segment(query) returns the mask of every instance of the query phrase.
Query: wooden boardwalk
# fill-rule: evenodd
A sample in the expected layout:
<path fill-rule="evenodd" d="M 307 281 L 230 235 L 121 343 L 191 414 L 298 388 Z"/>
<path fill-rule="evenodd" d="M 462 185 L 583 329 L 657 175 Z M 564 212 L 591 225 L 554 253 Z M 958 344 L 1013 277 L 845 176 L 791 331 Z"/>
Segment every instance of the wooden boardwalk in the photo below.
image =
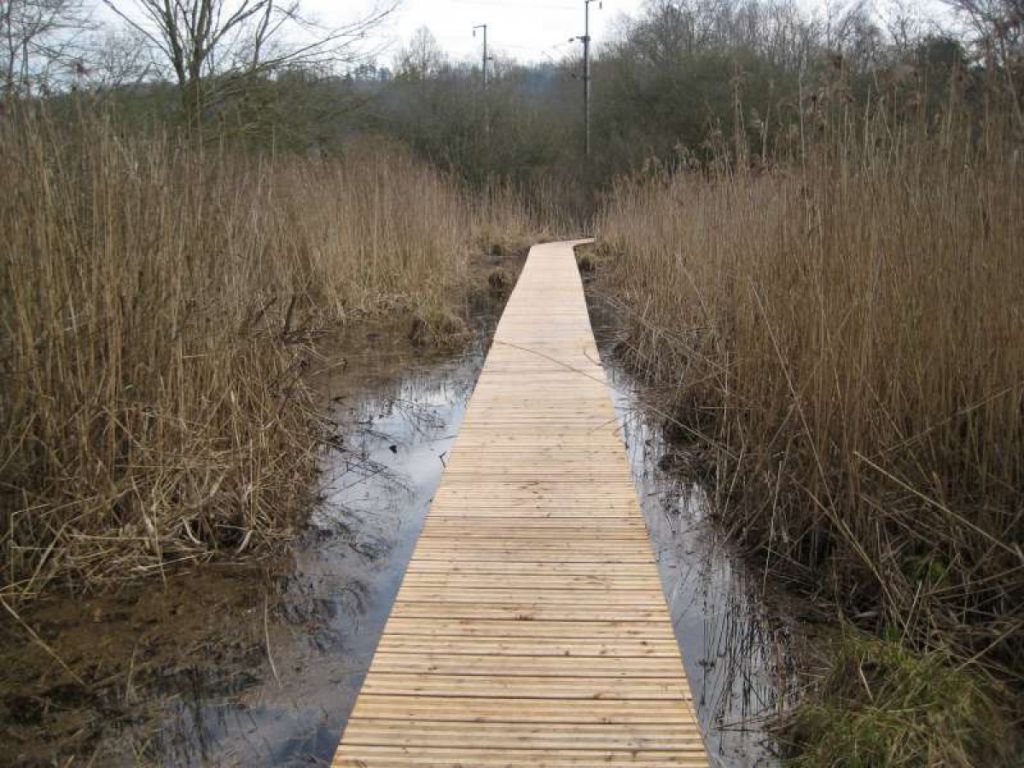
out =
<path fill-rule="evenodd" d="M 375 656 L 333 763 L 335 767 L 460 766 L 708 766 L 680 657 L 593 336 L 571 243 L 535 245 L 504 313 L 439 488 Z"/>

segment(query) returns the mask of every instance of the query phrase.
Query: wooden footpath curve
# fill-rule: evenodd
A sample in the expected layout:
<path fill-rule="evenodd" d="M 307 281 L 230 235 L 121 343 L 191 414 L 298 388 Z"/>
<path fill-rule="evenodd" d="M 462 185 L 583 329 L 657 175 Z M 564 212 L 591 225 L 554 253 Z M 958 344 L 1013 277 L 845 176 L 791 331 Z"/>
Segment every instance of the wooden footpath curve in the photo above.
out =
<path fill-rule="evenodd" d="M 333 766 L 380 768 L 408 766 L 708 766 L 707 758 L 657 570 L 592 332 L 571 242 L 534 246 L 502 317 L 439 488 L 366 679 L 334 759 Z"/>

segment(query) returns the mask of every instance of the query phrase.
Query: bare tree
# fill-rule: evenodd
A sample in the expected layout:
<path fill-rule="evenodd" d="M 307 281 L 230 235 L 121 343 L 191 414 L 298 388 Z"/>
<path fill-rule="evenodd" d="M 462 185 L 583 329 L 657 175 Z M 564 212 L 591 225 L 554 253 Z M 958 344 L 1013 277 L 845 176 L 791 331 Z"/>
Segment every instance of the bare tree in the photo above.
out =
<path fill-rule="evenodd" d="M 50 78 L 61 69 L 68 71 L 73 68 L 76 58 L 73 52 L 78 33 L 89 27 L 83 0 L 0 0 L 0 76 L 5 97 L 9 98 L 15 95 L 29 95 L 46 87 Z"/>
<path fill-rule="evenodd" d="M 153 59 L 152 46 L 134 29 L 113 29 L 105 27 L 86 37 L 79 47 L 80 52 L 73 66 L 74 78 L 72 90 L 84 89 L 94 97 L 111 94 L 121 88 L 141 83 L 159 69 Z"/>
<path fill-rule="evenodd" d="M 427 27 L 420 27 L 413 35 L 407 47 L 400 51 L 396 59 L 396 69 L 399 76 L 409 80 L 422 80 L 438 73 L 447 62 L 447 58 L 444 52 L 439 46 L 435 37 Z"/>
<path fill-rule="evenodd" d="M 1024 0 L 946 0 L 947 4 L 966 21 L 975 33 L 977 43 L 987 61 L 1001 72 L 1013 110 L 1018 129 L 1024 130 L 1024 90 L 1021 86 L 1021 81 L 1024 77 Z"/>
<path fill-rule="evenodd" d="M 852 71 L 863 73 L 878 65 L 885 49 L 883 33 L 875 19 L 870 5 L 864 0 L 854 0 L 850 3 L 832 2 L 827 4 L 826 12 L 825 45 L 827 50 L 841 55 Z"/>
<path fill-rule="evenodd" d="M 340 27 L 324 26 L 305 15 L 298 0 L 102 0 L 108 7 L 133 29 L 144 36 L 159 52 L 171 70 L 180 90 L 183 113 L 189 122 L 199 121 L 205 105 L 252 74 L 268 73 L 283 67 L 312 66 L 322 68 L 353 59 L 360 39 L 395 9 L 398 0 L 381 0 L 363 16 Z"/>

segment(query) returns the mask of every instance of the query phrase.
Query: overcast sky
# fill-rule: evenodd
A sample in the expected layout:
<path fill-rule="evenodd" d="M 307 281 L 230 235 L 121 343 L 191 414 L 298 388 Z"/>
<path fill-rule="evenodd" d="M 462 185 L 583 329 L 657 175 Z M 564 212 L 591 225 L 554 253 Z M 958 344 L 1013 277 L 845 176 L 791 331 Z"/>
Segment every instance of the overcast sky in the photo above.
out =
<path fill-rule="evenodd" d="M 472 27 L 479 24 L 488 24 L 489 47 L 497 53 L 523 61 L 559 60 L 580 44 L 568 42 L 570 37 L 583 34 L 584 21 L 583 0 L 403 0 L 398 9 L 377 34 L 390 46 L 379 58 L 381 64 L 390 64 L 396 51 L 421 27 L 429 28 L 442 48 L 457 60 L 478 59 L 481 54 L 481 36 L 473 37 Z M 597 47 L 611 36 L 626 16 L 634 16 L 642 11 L 646 0 L 602 0 L 591 4 L 591 34 Z M 303 0 L 303 6 L 325 23 L 340 25 L 353 19 L 362 3 L 365 9 L 375 0 Z M 948 17 L 941 0 L 899 0 L 901 5 L 917 8 L 916 13 L 930 18 Z M 797 0 L 805 10 L 823 12 L 829 0 Z M 891 5 L 891 0 L 869 0 L 869 5 L 877 11 L 883 11 Z M 854 0 L 832 0 L 833 7 L 849 4 Z"/>
<path fill-rule="evenodd" d="M 482 34 L 473 35 L 473 26 L 487 24 L 490 51 L 525 62 L 557 61 L 580 48 L 579 42 L 569 42 L 569 38 L 584 34 L 584 0 L 401 0 L 397 9 L 372 35 L 366 46 L 379 51 L 378 64 L 390 65 L 399 49 L 422 27 L 428 27 L 443 49 L 455 59 L 480 61 Z M 591 33 L 596 49 L 611 38 L 627 17 L 641 14 L 646 0 L 603 0 L 591 3 Z M 376 3 L 385 4 L 393 0 L 302 0 L 302 8 L 324 26 L 340 27 L 358 20 Z M 915 7 L 920 16 L 949 19 L 942 0 L 894 0 L 902 5 Z M 807 11 L 823 13 L 829 0 L 796 0 Z M 869 0 L 869 5 L 878 11 L 887 8 L 893 0 Z M 114 16 L 96 0 L 99 16 L 114 20 Z M 851 3 L 856 0 L 831 0 L 833 7 Z M 116 0 L 126 10 L 133 8 L 129 0 Z"/>
<path fill-rule="evenodd" d="M 479 32 L 474 39 L 472 28 L 479 24 L 488 24 L 488 42 L 491 49 L 503 55 L 525 61 L 543 60 L 549 57 L 557 61 L 579 43 L 568 44 L 569 37 L 583 34 L 584 19 L 583 0 L 404 0 L 381 33 L 392 42 L 391 50 L 381 56 L 382 63 L 389 63 L 395 51 L 421 27 L 428 27 L 442 48 L 458 60 L 480 57 L 482 39 Z M 610 27 L 626 13 L 635 14 L 642 8 L 644 0 L 603 0 L 603 10 L 596 2 L 591 5 L 591 34 L 596 44 L 610 32 Z M 353 17 L 353 4 L 336 0 L 305 0 L 304 6 L 315 12 L 322 21 L 338 25 Z"/>

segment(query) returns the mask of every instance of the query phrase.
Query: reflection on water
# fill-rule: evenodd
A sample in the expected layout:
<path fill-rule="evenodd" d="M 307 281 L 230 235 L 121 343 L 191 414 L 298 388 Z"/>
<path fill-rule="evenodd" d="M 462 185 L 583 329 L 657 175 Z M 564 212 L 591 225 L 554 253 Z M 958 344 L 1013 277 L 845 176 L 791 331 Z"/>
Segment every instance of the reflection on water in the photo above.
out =
<path fill-rule="evenodd" d="M 779 617 L 771 615 L 761 603 L 762 583 L 731 550 L 707 515 L 709 502 L 700 488 L 660 469 L 666 449 L 659 418 L 644 408 L 636 386 L 621 371 L 610 370 L 613 397 L 644 515 L 650 532 L 674 626 L 709 752 L 715 764 L 723 766 L 768 766 L 777 764 L 765 729 L 767 717 L 779 712 L 786 693 L 779 688 L 792 678 L 789 626 Z"/>
<path fill-rule="evenodd" d="M 174 721 L 145 751 L 164 764 L 275 766 L 328 765 L 371 659 L 441 474 L 483 357 L 479 347 L 463 358 L 418 366 L 381 391 L 332 391 L 341 442 L 325 457 L 320 504 L 288 568 L 278 578 L 280 593 L 266 608 L 266 643 L 254 657 L 250 674 L 232 676 L 228 688 L 207 677 L 181 687 Z M 729 552 L 706 515 L 707 503 L 700 490 L 671 477 L 657 467 L 666 450 L 657 419 L 646 412 L 633 385 L 620 371 L 612 370 L 612 392 L 699 715 L 713 759 L 722 766 L 774 765 L 764 731 L 764 718 L 778 710 L 780 695 L 777 682 L 790 676 L 787 627 L 759 605 L 760 580 Z"/>

